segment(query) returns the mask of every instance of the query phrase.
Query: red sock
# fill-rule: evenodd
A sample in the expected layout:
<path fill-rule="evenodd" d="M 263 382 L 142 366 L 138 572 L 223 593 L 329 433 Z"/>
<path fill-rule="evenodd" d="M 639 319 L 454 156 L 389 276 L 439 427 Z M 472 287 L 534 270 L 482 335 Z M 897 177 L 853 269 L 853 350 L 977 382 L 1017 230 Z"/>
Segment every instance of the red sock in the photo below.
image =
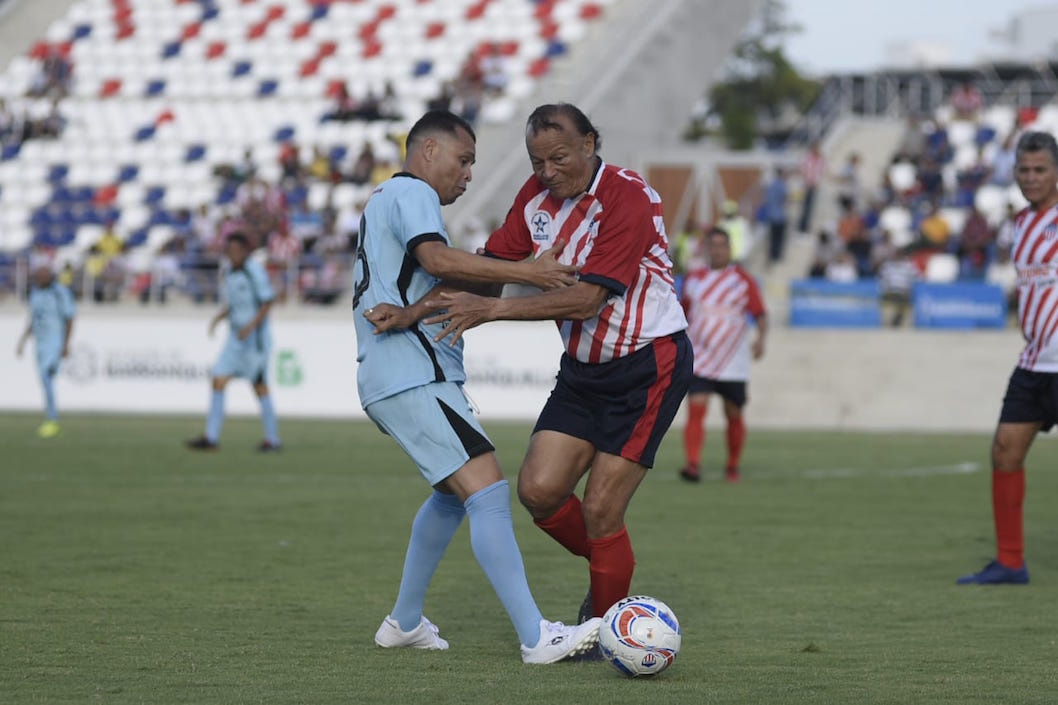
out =
<path fill-rule="evenodd" d="M 591 549 L 590 562 L 591 590 L 594 616 L 601 616 L 616 602 L 628 596 L 634 568 L 634 556 L 626 528 L 622 528 L 617 534 L 597 539 L 587 539 Z"/>
<path fill-rule="evenodd" d="M 742 452 L 746 436 L 746 429 L 743 417 L 739 417 L 729 420 L 726 433 L 727 437 L 728 457 L 727 469 L 731 470 L 739 467 Z"/>
<path fill-rule="evenodd" d="M 564 505 L 553 515 L 545 519 L 534 520 L 534 523 L 574 555 L 582 556 L 588 558 L 591 552 L 580 501 L 576 495 L 571 495 Z"/>
<path fill-rule="evenodd" d="M 1023 468 L 1012 472 L 994 471 L 992 475 L 992 500 L 998 552 L 997 560 L 1006 567 L 1019 568 L 1024 564 L 1023 508 L 1025 493 L 1025 472 Z"/>
<path fill-rule="evenodd" d="M 688 417 L 684 430 L 684 443 L 686 459 L 689 466 L 697 467 L 700 462 L 701 449 L 705 439 L 705 431 L 704 422 L 708 406 L 704 404 L 689 402 Z"/>

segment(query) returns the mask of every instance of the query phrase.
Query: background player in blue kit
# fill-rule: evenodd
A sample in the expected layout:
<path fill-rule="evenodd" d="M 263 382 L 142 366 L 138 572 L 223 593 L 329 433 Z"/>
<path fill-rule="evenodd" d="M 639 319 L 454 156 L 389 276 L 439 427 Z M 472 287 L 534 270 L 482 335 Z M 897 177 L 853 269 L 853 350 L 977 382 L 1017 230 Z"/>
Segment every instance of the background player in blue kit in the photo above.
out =
<path fill-rule="evenodd" d="M 44 394 L 46 419 L 37 431 L 42 438 L 52 438 L 60 432 L 54 389 L 54 379 L 58 371 L 61 359 L 68 356 L 70 340 L 76 309 L 73 297 L 69 289 L 57 282 L 53 273 L 49 267 L 40 267 L 34 272 L 33 283 L 29 296 L 30 319 L 17 347 L 17 355 L 21 357 L 28 338 L 32 335 L 35 345 L 37 366 Z"/>
<path fill-rule="evenodd" d="M 257 448 L 263 452 L 274 452 L 280 449 L 276 412 L 270 396 L 267 381 L 268 362 L 271 356 L 272 342 L 269 314 L 275 295 L 263 266 L 249 259 L 250 249 L 248 238 L 238 231 L 227 236 L 225 249 L 230 265 L 224 276 L 224 287 L 227 303 L 212 320 L 209 328 L 210 336 L 219 323 L 227 317 L 230 327 L 229 337 L 212 371 L 210 404 L 204 435 L 186 442 L 189 448 L 197 450 L 212 450 L 219 447 L 219 440 L 224 418 L 224 401 L 225 387 L 233 377 L 249 379 L 259 400 L 265 437 Z"/>
<path fill-rule="evenodd" d="M 467 282 L 512 281 L 550 288 L 572 282 L 572 268 L 559 266 L 552 255 L 533 262 L 503 262 L 452 249 L 441 215 L 441 206 L 453 202 L 466 190 L 475 156 L 474 130 L 465 121 L 449 112 L 433 111 L 423 116 L 408 133 L 405 169 L 375 189 L 362 215 L 354 283 L 354 315 L 358 347 L 358 390 L 367 415 L 409 455 L 434 490 L 415 515 L 397 601 L 374 636 L 378 646 L 447 649 L 448 644 L 422 612 L 427 587 L 464 515 L 469 519 L 472 550 L 516 628 L 524 663 L 552 663 L 584 652 L 596 644 L 599 618 L 574 627 L 543 619 L 528 586 L 511 519 L 509 487 L 500 470 L 494 448 L 474 416 L 461 388 L 465 378 L 461 343 L 451 346 L 433 341 L 441 326 L 410 322 L 408 327 L 376 335 L 372 316 L 375 307 L 407 306 L 448 280 Z"/>

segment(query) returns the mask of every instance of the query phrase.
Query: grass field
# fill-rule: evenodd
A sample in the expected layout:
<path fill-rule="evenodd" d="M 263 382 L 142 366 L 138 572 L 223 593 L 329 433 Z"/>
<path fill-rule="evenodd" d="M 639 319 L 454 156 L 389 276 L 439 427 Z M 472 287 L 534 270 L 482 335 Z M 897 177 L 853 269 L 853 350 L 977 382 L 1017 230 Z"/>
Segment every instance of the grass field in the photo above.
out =
<path fill-rule="evenodd" d="M 522 666 L 513 629 L 471 555 L 466 527 L 461 528 L 431 587 L 426 611 L 453 646 L 449 652 L 388 651 L 374 647 L 371 636 L 395 597 L 410 520 L 427 489 L 391 441 L 365 423 L 284 421 L 285 453 L 263 458 L 252 451 L 260 429 L 253 420 L 229 420 L 220 453 L 192 456 L 179 441 L 200 431 L 200 419 L 68 417 L 57 440 L 37 440 L 35 416 L 0 415 L 0 703 L 651 703 L 1054 703 L 1058 698 L 1058 443 L 1041 438 L 1030 457 L 1026 534 L 1033 583 L 1027 587 L 955 587 L 953 578 L 984 563 L 993 550 L 985 436 L 751 432 L 740 486 L 718 481 L 722 434 L 712 433 L 706 451 L 714 472 L 699 486 L 681 485 L 674 472 L 681 458 L 678 434 L 671 433 L 627 517 L 638 557 L 633 591 L 657 596 L 673 607 L 684 628 L 683 650 L 672 669 L 654 680 L 629 681 L 603 663 Z M 546 616 L 572 620 L 588 583 L 586 565 L 552 543 L 516 505 L 513 513 L 532 588 Z M 526 443 L 527 426 L 490 426 L 508 476 L 513 478 Z"/>

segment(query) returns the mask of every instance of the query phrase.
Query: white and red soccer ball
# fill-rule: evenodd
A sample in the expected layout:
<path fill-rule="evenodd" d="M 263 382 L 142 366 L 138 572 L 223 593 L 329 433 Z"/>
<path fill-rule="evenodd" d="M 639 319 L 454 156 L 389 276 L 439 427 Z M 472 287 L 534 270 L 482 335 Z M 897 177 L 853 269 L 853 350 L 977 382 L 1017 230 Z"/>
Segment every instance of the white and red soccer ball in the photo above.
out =
<path fill-rule="evenodd" d="M 655 675 L 669 667 L 675 659 L 681 646 L 681 631 L 677 618 L 669 607 L 659 600 L 646 596 L 630 596 L 614 604 L 603 616 L 599 632 L 599 644 L 604 656 L 617 670 L 631 677 Z"/>

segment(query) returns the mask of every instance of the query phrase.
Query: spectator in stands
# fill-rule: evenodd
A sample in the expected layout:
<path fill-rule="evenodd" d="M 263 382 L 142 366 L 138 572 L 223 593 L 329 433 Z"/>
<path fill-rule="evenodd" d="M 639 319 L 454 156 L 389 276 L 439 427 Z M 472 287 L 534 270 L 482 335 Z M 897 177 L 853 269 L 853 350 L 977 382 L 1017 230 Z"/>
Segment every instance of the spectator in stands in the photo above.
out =
<path fill-rule="evenodd" d="M 765 188 L 764 199 L 762 206 L 762 217 L 768 229 L 769 244 L 768 253 L 768 264 L 773 265 L 782 260 L 784 255 L 787 226 L 787 210 L 788 190 L 785 175 L 782 169 L 777 167 Z"/>
<path fill-rule="evenodd" d="M 861 195 L 860 156 L 858 152 L 852 152 L 847 156 L 844 164 L 836 176 L 837 188 L 837 197 L 839 206 L 843 206 L 847 203 L 854 205 L 858 204 Z"/>
<path fill-rule="evenodd" d="M 307 167 L 308 176 L 315 181 L 324 182 L 331 181 L 332 177 L 332 165 L 330 157 L 326 154 L 320 146 L 317 145 L 313 147 L 313 155 Z"/>
<path fill-rule="evenodd" d="M 360 152 L 354 162 L 348 177 L 349 182 L 359 185 L 363 185 L 371 182 L 373 173 L 378 165 L 378 161 L 376 157 L 372 143 L 368 140 L 364 144 Z"/>
<path fill-rule="evenodd" d="M 980 112 L 984 105 L 983 95 L 971 81 L 964 81 L 952 93 L 950 99 L 951 105 L 954 110 L 956 118 L 976 122 Z"/>
<path fill-rule="evenodd" d="M 851 254 L 843 250 L 839 250 L 836 254 L 834 259 L 826 266 L 825 273 L 825 278 L 829 281 L 837 283 L 850 283 L 855 282 L 858 278 L 858 269 L 855 260 Z"/>
<path fill-rule="evenodd" d="M 28 94 L 32 97 L 39 98 L 43 97 L 64 98 L 68 93 L 73 67 L 71 62 L 58 46 L 50 46 L 42 60 L 39 70 L 33 79 Z"/>
<path fill-rule="evenodd" d="M 688 271 L 694 264 L 698 257 L 701 248 L 704 231 L 694 218 L 688 217 L 683 228 L 670 242 L 670 253 L 673 263 L 673 271 L 677 274 L 682 274 Z M 705 265 L 704 259 L 699 265 Z"/>
<path fill-rule="evenodd" d="M 332 109 L 324 115 L 324 120 L 344 121 L 348 121 L 356 118 L 356 113 L 358 106 L 356 101 L 349 92 L 348 87 L 345 81 L 341 81 L 337 85 L 334 91 L 334 103 Z"/>
<path fill-rule="evenodd" d="M 272 280 L 277 283 L 277 298 L 281 303 L 287 299 L 288 291 L 297 280 L 296 268 L 302 251 L 302 244 L 300 240 L 293 236 L 286 225 L 282 224 L 268 237 L 267 246 L 267 268 Z"/>
<path fill-rule="evenodd" d="M 922 162 L 918 169 L 917 177 L 919 186 L 919 191 L 928 201 L 939 201 L 943 196 L 944 185 L 941 166 L 931 157 L 927 155 L 924 157 Z"/>
<path fill-rule="evenodd" d="M 284 186 L 289 188 L 302 182 L 304 174 L 299 155 L 299 149 L 296 143 L 288 140 L 283 142 L 279 151 L 278 160 L 281 171 L 281 176 Z"/>
<path fill-rule="evenodd" d="M 0 96 L 0 146 L 17 141 L 21 136 L 15 132 L 18 125 L 15 113 L 8 107 L 4 99 Z"/>
<path fill-rule="evenodd" d="M 921 247 L 939 252 L 943 252 L 947 249 L 951 235 L 949 223 L 943 216 L 935 203 L 930 205 L 928 214 L 919 227 L 921 239 L 919 243 Z"/>
<path fill-rule="evenodd" d="M 837 235 L 845 252 L 851 255 L 856 264 L 858 272 L 866 273 L 870 271 L 871 242 L 863 218 L 854 204 L 847 202 L 842 207 L 842 213 L 837 225 Z"/>
<path fill-rule="evenodd" d="M 751 247 L 750 237 L 751 233 L 750 223 L 746 217 L 741 214 L 739 202 L 727 198 L 721 206 L 722 216 L 717 225 L 728 233 L 731 245 L 732 259 L 737 263 L 743 262 L 748 255 Z"/>
<path fill-rule="evenodd" d="M 1017 210 L 1013 202 L 1008 201 L 1006 213 L 1005 217 L 997 230 L 996 239 L 996 244 L 999 249 L 1003 249 L 1012 250 L 1015 238 L 1015 222 L 1017 214 Z"/>
<path fill-rule="evenodd" d="M 895 328 L 902 325 L 910 305 L 912 289 L 919 275 L 918 269 L 904 250 L 895 250 L 892 256 L 881 263 L 878 270 L 878 277 L 883 301 L 889 304 L 893 311 L 888 323 Z"/>
<path fill-rule="evenodd" d="M 400 121 L 402 118 L 402 111 L 399 98 L 392 81 L 386 81 L 384 85 L 383 93 L 379 100 L 379 120 Z"/>
<path fill-rule="evenodd" d="M 496 95 L 502 94 L 506 87 L 509 80 L 505 58 L 498 43 L 493 43 L 486 54 L 480 59 L 480 66 L 483 85 L 486 92 Z"/>
<path fill-rule="evenodd" d="M 926 147 L 926 140 L 921 119 L 918 115 L 911 115 L 908 119 L 907 125 L 898 151 L 898 158 L 912 162 L 916 162 L 921 158 L 925 151 Z"/>
<path fill-rule="evenodd" d="M 438 110 L 441 111 L 450 111 L 455 94 L 455 90 L 451 81 L 445 81 L 441 87 L 440 93 L 436 96 L 427 101 L 427 110 L 432 111 Z"/>
<path fill-rule="evenodd" d="M 813 255 L 813 260 L 808 273 L 810 278 L 825 278 L 828 265 L 836 258 L 837 254 L 842 249 L 840 245 L 834 242 L 834 238 L 830 232 L 820 229 L 817 234 L 815 249 Z"/>
<path fill-rule="evenodd" d="M 806 234 L 811 231 L 813 208 L 818 187 L 826 170 L 826 164 L 821 151 L 819 140 L 813 140 L 801 164 L 800 171 L 804 189 L 801 213 L 798 226 L 799 233 Z"/>
<path fill-rule="evenodd" d="M 1014 167 L 1016 158 L 1015 145 L 1016 132 L 1012 131 L 1003 141 L 1001 146 L 993 157 L 991 167 L 991 183 L 998 186 L 1007 187 L 1014 183 Z"/>
<path fill-rule="evenodd" d="M 55 98 L 51 102 L 48 112 L 42 119 L 37 122 L 34 128 L 34 136 L 53 139 L 59 137 L 63 132 L 68 121 L 59 108 L 59 99 Z"/>
<path fill-rule="evenodd" d="M 971 206 L 970 211 L 959 238 L 957 245 L 957 254 L 960 259 L 960 277 L 982 279 L 985 274 L 989 260 L 989 255 L 994 243 L 995 234 L 984 215 L 975 207 Z"/>

